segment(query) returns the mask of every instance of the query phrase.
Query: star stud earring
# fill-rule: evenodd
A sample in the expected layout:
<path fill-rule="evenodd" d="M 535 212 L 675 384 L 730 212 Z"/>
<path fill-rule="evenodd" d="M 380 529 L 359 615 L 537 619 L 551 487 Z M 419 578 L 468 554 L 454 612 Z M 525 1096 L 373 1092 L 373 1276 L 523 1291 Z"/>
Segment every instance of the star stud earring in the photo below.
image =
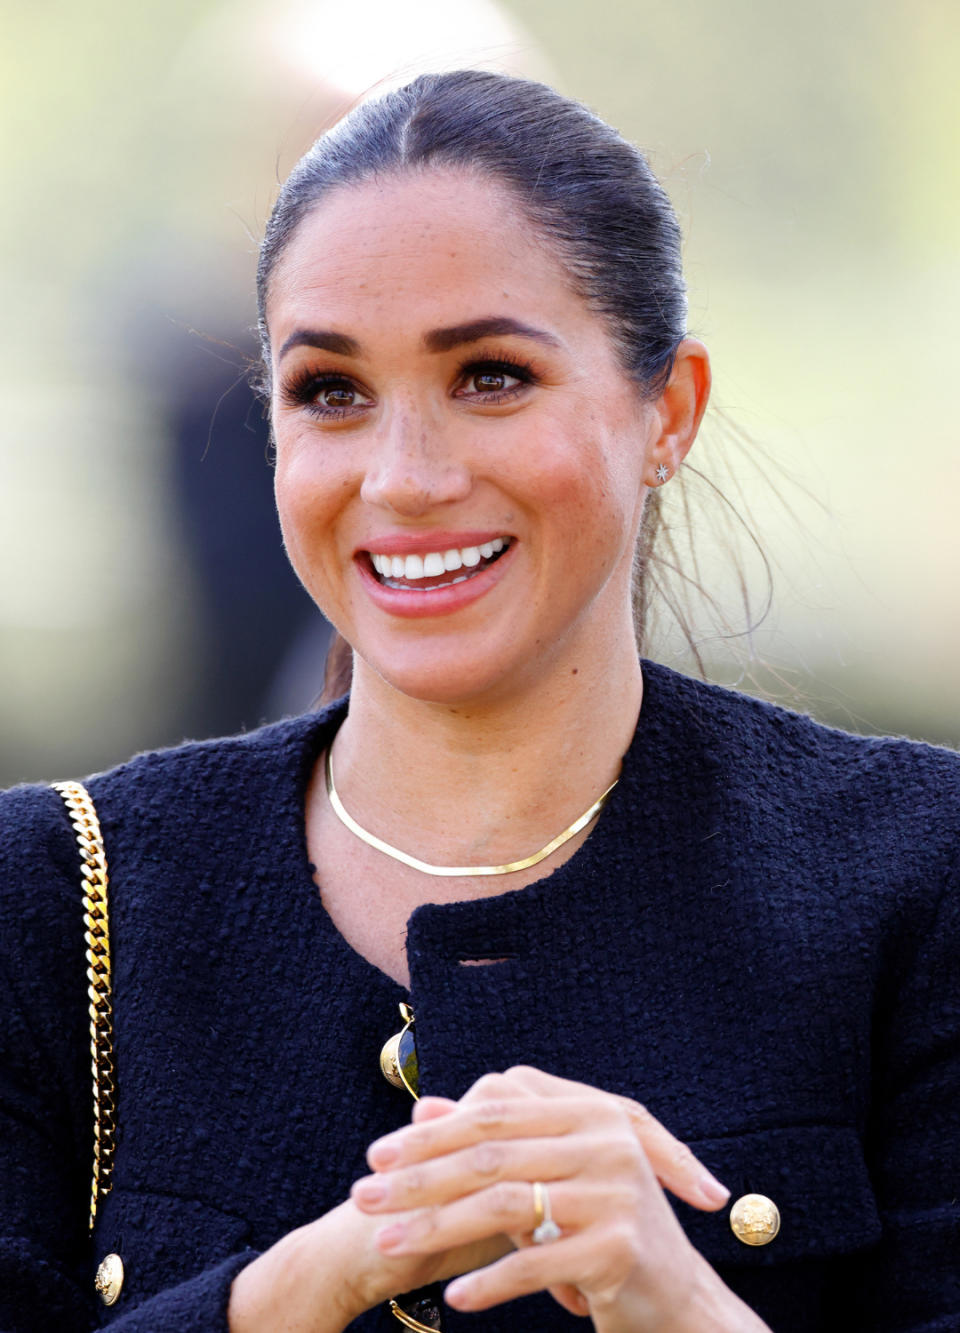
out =
<path fill-rule="evenodd" d="M 669 478 L 669 470 L 665 464 L 661 463 L 656 470 L 656 476 L 659 483 L 662 484 Z"/>

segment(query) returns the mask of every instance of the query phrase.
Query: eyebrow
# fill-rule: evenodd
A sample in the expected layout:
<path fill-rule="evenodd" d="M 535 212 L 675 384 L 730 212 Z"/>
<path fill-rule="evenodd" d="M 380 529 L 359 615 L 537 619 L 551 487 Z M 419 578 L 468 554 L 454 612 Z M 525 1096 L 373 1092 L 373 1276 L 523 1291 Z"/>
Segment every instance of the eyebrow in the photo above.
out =
<path fill-rule="evenodd" d="M 507 316 L 491 316 L 451 327 L 434 329 L 424 335 L 423 344 L 429 352 L 440 353 L 493 336 L 518 336 L 536 341 L 559 349 L 563 344 L 555 335 Z M 332 330 L 316 330 L 302 329 L 296 331 L 283 343 L 278 355 L 278 361 L 296 347 L 306 346 L 348 357 L 361 355 L 362 347 L 355 339 Z"/>
<path fill-rule="evenodd" d="M 288 352 L 299 346 L 307 346 L 345 356 L 357 356 L 360 351 L 360 344 L 349 336 L 329 330 L 315 330 L 301 329 L 293 333 L 283 344 L 278 354 L 278 360 L 282 360 Z"/>
<path fill-rule="evenodd" d="M 490 336 L 517 336 L 531 339 L 559 349 L 563 344 L 555 335 L 506 316 L 491 316 L 455 326 L 433 330 L 424 335 L 424 346 L 430 352 L 445 352 L 461 345 L 477 341 Z"/>

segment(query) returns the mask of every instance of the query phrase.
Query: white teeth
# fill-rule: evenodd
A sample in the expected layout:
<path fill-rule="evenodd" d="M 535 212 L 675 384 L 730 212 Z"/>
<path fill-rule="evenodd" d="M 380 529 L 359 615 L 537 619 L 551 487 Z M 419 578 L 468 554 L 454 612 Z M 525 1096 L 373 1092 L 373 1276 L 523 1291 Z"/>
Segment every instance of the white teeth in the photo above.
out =
<path fill-rule="evenodd" d="M 415 581 L 420 579 L 437 577 L 445 572 L 454 572 L 465 566 L 469 569 L 475 568 L 483 559 L 490 560 L 508 545 L 509 539 L 499 537 L 480 545 L 461 548 L 452 548 L 443 552 L 432 552 L 422 555 L 393 556 L 370 552 L 370 561 L 376 572 L 384 579 Z M 458 579 L 453 579 L 450 583 L 462 582 L 469 575 L 463 575 Z M 450 586 L 449 583 L 436 586 Z"/>

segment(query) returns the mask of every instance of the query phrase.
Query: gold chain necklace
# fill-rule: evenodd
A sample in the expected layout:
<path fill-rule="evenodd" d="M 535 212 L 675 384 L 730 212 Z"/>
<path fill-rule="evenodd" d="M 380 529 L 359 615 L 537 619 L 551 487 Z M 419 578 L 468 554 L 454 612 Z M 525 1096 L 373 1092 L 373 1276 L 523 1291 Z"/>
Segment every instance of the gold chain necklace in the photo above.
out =
<path fill-rule="evenodd" d="M 332 746 L 326 750 L 325 764 L 326 790 L 332 808 L 338 819 L 359 839 L 388 856 L 414 869 L 433 876 L 457 877 L 502 875 L 523 870 L 538 864 L 582 830 L 599 814 L 617 783 L 617 778 L 581 816 L 538 851 L 527 857 L 506 864 L 487 866 L 439 866 L 421 860 L 408 854 L 379 838 L 362 827 L 345 809 L 336 790 L 332 768 Z"/>

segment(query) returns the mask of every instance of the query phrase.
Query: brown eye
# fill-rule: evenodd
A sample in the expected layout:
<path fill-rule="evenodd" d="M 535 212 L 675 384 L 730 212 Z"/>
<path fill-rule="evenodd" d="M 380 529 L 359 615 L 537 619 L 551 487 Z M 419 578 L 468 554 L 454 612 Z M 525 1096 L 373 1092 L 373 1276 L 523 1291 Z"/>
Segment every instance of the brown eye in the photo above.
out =
<path fill-rule="evenodd" d="M 345 385 L 334 385 L 325 387 L 321 390 L 318 396 L 323 405 L 330 408 L 339 409 L 355 406 L 356 396 L 355 390 Z"/>
<path fill-rule="evenodd" d="M 314 373 L 307 369 L 281 385 L 281 396 L 285 404 L 292 408 L 303 411 L 321 421 L 331 423 L 357 418 L 365 409 L 373 404 L 373 399 L 351 380 L 338 373 Z"/>
<path fill-rule="evenodd" d="M 502 392 L 506 386 L 507 377 L 505 373 L 501 372 L 488 371 L 475 374 L 473 378 L 476 389 L 480 392 Z"/>
<path fill-rule="evenodd" d="M 480 400 L 485 398 L 491 401 L 499 401 L 514 393 L 522 384 L 530 382 L 530 376 L 525 374 L 520 367 L 492 362 L 481 366 L 475 366 L 467 370 L 463 377 L 461 395 L 465 397 L 474 397 Z"/>

